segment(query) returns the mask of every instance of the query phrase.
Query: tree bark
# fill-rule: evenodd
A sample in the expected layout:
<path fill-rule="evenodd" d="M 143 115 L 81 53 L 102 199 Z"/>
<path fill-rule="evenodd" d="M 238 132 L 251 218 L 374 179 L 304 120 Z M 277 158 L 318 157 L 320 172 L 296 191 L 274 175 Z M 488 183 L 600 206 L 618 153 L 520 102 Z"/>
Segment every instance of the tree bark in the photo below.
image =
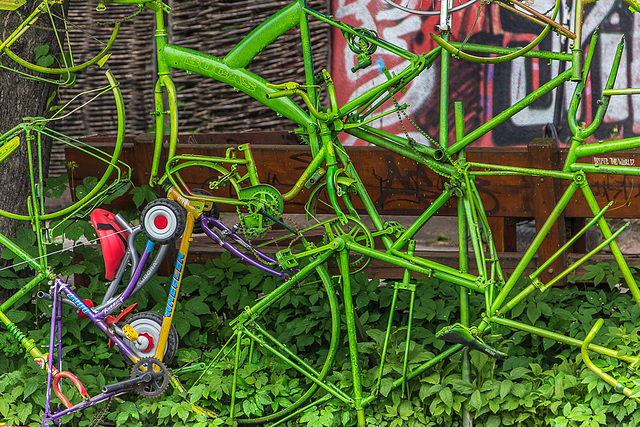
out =
<path fill-rule="evenodd" d="M 13 70 L 35 76 L 36 74 L 19 66 L 5 55 L 0 57 L 3 68 L 0 68 L 0 132 L 4 133 L 23 122 L 23 117 L 42 117 L 47 115 L 47 102 L 56 89 L 57 85 L 39 80 L 26 78 Z M 19 148 L 0 165 L 0 209 L 22 214 L 27 213 L 27 199 L 30 194 L 30 184 L 27 142 L 22 135 Z M 51 54 L 56 55 L 59 51 L 54 32 L 50 29 L 43 28 L 50 24 L 44 17 L 37 21 L 37 28 L 28 30 L 11 46 L 11 50 L 23 59 L 33 62 L 35 56 L 34 50 L 37 44 L 49 44 Z M 36 7 L 40 2 L 30 1 L 16 12 L 0 11 L 0 37 L 4 41 L 21 22 L 21 18 L 26 16 L 32 11 L 23 9 Z M 13 236 L 20 223 L 0 216 L 0 232 L 9 236 Z M 42 152 L 45 174 L 48 169 L 51 145 L 51 140 L 44 139 L 42 146 Z M 37 141 L 32 141 L 32 153 L 37 162 Z M 55 79 L 54 75 L 43 77 Z M 8 71 L 4 66 L 12 69 Z"/>
<path fill-rule="evenodd" d="M 46 116 L 47 101 L 56 89 L 57 85 L 40 80 L 27 78 L 14 71 L 19 71 L 35 77 L 34 73 L 19 66 L 5 55 L 0 55 L 0 129 L 0 134 L 8 131 L 23 122 L 23 117 L 41 117 Z M 30 194 L 30 180 L 27 141 L 22 134 L 19 148 L 0 164 L 0 209 L 13 213 L 24 214 L 28 212 L 27 200 Z M 49 44 L 51 55 L 56 55 L 59 51 L 54 32 L 46 29 L 46 20 L 39 20 L 37 29 L 29 29 L 11 46 L 11 50 L 23 59 L 33 62 L 35 57 L 34 48 L 39 44 Z M 0 42 L 5 40 L 31 11 L 41 3 L 38 1 L 29 1 L 16 12 L 0 11 Z M 29 224 L 0 216 L 0 233 L 13 238 L 18 228 Z M 51 140 L 45 137 L 41 142 L 42 155 L 45 177 L 48 172 L 51 147 Z M 4 301 L 13 291 L 0 288 L 0 301 Z M 32 154 L 37 166 L 37 141 L 32 141 Z M 0 259 L 0 266 L 6 266 L 10 263 Z M 0 244 L 0 252 L 5 248 Z"/>

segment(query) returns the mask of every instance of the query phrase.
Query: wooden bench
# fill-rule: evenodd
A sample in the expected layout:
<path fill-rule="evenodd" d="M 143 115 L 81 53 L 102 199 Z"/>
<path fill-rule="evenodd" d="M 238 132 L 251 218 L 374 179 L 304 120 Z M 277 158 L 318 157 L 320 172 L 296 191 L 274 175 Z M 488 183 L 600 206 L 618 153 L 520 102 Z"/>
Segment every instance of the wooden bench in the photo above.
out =
<path fill-rule="evenodd" d="M 378 147 L 346 147 L 347 151 L 380 213 L 394 219 L 400 216 L 420 215 L 444 189 L 446 179 L 424 166 Z M 541 177 L 483 176 L 477 178 L 476 182 L 491 225 L 493 235 L 503 260 L 503 269 L 507 272 L 518 261 L 516 224 L 521 221 L 533 219 L 538 226 L 542 224 L 568 183 Z M 257 132 L 249 133 L 187 134 L 179 136 L 178 153 L 224 156 L 227 147 L 250 143 L 261 181 L 273 185 L 283 193 L 289 190 L 311 159 L 309 147 L 300 144 L 295 135 L 284 132 Z M 467 150 L 467 160 L 476 162 L 560 170 L 566 150 L 559 149 L 553 139 L 534 139 L 525 147 L 503 148 L 473 148 Z M 589 181 L 601 207 L 613 199 L 616 204 L 606 213 L 608 218 L 638 218 L 640 189 L 638 178 L 630 176 L 589 175 Z M 541 247 L 538 256 L 544 261 L 565 242 L 567 233 L 579 230 L 593 214 L 579 192 Z M 122 159 L 133 168 L 132 182 L 136 185 L 148 183 L 153 151 L 153 135 L 144 134 L 126 138 Z M 67 162 L 75 162 L 74 182 L 80 182 L 83 177 L 97 174 L 104 167 L 80 151 L 70 148 L 66 152 Z M 203 168 L 192 168 L 181 175 L 192 188 L 208 188 L 208 183 L 218 177 L 218 172 Z M 640 149 L 619 153 L 607 158 L 585 158 L 583 162 L 601 162 L 640 165 Z M 544 274 L 550 278 L 578 254 L 585 252 L 585 238 L 573 244 L 569 254 L 559 258 Z M 193 261 L 202 261 L 219 253 L 215 245 L 201 245 L 196 239 L 190 254 Z M 439 251 L 421 254 L 455 267 L 458 263 L 457 252 Z M 298 198 L 285 204 L 285 214 L 301 213 L 309 191 L 305 189 Z M 372 273 L 385 277 L 400 277 L 402 272 L 393 272 L 394 268 L 372 263 Z M 86 140 L 107 151 L 114 139 L 94 137 Z M 456 214 L 456 202 L 454 198 L 437 213 L 450 216 Z M 123 198 L 114 205 L 121 208 L 131 203 L 130 199 Z M 235 212 L 234 206 L 221 206 L 222 210 Z"/>

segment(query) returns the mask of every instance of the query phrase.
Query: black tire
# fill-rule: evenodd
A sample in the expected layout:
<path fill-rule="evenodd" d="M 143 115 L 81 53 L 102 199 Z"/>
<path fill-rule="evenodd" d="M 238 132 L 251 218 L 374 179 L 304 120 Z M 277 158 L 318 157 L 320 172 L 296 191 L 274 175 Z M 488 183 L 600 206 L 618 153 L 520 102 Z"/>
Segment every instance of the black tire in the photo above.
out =
<path fill-rule="evenodd" d="M 218 202 L 213 202 L 211 210 L 204 211 L 199 219 L 194 223 L 193 234 L 200 234 L 204 232 L 202 227 L 200 218 L 204 217 L 207 218 L 213 218 L 218 219 L 220 215 L 220 208 Z M 210 192 L 204 189 L 195 188 L 197 189 L 191 189 L 191 193 L 195 195 L 212 196 Z"/>
<path fill-rule="evenodd" d="M 142 212 L 140 220 L 142 231 L 149 240 L 157 244 L 164 245 L 172 242 L 178 239 L 183 234 L 186 224 L 186 210 L 176 202 L 168 199 L 156 199 L 149 203 Z"/>
<path fill-rule="evenodd" d="M 138 334 L 147 334 L 153 339 L 153 345 L 145 349 L 137 349 L 135 343 L 125 338 L 122 339 L 127 345 L 138 357 L 143 358 L 154 357 L 161 328 L 163 317 L 160 313 L 154 312 L 140 312 L 133 314 L 126 319 L 125 324 L 131 325 L 135 329 Z M 179 338 L 175 327 L 171 325 L 164 355 L 162 361 L 168 365 L 174 358 L 177 352 Z M 131 362 L 126 356 L 124 360 L 131 364 Z"/>

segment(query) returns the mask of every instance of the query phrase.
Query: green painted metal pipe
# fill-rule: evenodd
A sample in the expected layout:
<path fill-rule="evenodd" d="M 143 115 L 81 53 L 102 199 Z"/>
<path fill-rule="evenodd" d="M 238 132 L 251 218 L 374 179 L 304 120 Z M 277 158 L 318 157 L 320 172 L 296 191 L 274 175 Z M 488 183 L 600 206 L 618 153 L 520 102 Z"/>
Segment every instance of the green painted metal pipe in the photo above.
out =
<path fill-rule="evenodd" d="M 390 253 L 386 253 L 373 249 L 367 247 L 354 242 L 344 242 L 348 249 L 391 264 L 404 268 L 408 268 L 413 271 L 454 283 L 480 293 L 484 293 L 484 288 L 480 286 L 476 283 L 477 277 L 467 273 L 463 273 L 453 268 L 428 260 L 418 257 L 411 257 L 399 251 L 393 251 Z"/>
<path fill-rule="evenodd" d="M 470 43 L 454 42 L 448 42 L 457 49 L 464 47 L 465 51 L 484 53 L 504 55 L 519 51 L 520 49 L 516 48 L 482 45 Z M 523 54 L 522 56 L 526 57 L 553 60 L 566 61 L 571 61 L 573 55 L 560 52 L 554 52 L 538 50 L 532 50 Z"/>
<path fill-rule="evenodd" d="M 612 89 L 614 88 L 610 89 L 605 89 L 602 91 L 602 95 L 608 96 L 617 95 L 629 95 L 640 94 L 640 88 L 618 88 Z"/>
<path fill-rule="evenodd" d="M 595 116 L 593 119 L 591 124 L 585 128 L 582 128 L 576 136 L 581 139 L 585 139 L 591 136 L 599 128 L 603 121 L 610 102 L 610 96 L 603 95 L 599 101 Z M 610 73 L 606 84 L 605 85 L 604 89 L 612 89 L 615 83 L 616 78 L 621 60 L 624 44 L 624 38 L 622 38 L 617 47 Z"/>
<path fill-rule="evenodd" d="M 572 71 L 573 70 L 569 69 L 559 75 L 543 85 L 537 90 L 529 94 L 519 101 L 493 117 L 493 118 L 466 135 L 465 137 L 450 146 L 447 150 L 448 155 L 452 156 L 470 144 L 502 123 L 508 120 L 520 111 L 531 105 L 531 104 L 570 79 Z"/>
<path fill-rule="evenodd" d="M 443 50 L 441 57 L 440 99 L 439 118 L 439 137 L 438 142 L 441 149 L 446 150 L 448 146 L 448 136 L 449 126 L 448 122 L 449 106 L 449 80 L 450 62 L 451 54 L 447 50 Z M 449 31 L 442 31 L 442 39 L 447 43 L 450 39 L 450 35 Z"/>
<path fill-rule="evenodd" d="M 576 347 L 580 347 L 583 345 L 583 341 L 550 331 L 530 325 L 512 320 L 498 317 L 492 317 L 488 320 L 492 323 L 495 323 L 501 325 L 517 330 L 547 338 L 557 342 Z M 640 359 L 636 357 L 626 356 L 622 356 L 615 350 L 605 347 L 593 344 L 588 344 L 588 350 L 610 357 L 616 358 L 630 364 L 637 363 Z"/>
<path fill-rule="evenodd" d="M 513 175 L 524 176 L 537 176 L 564 179 L 573 179 L 574 174 L 567 172 L 562 172 L 551 170 L 535 169 L 501 165 L 490 164 L 475 162 L 468 162 L 467 165 L 473 168 L 480 168 L 484 171 L 472 171 L 473 175 L 491 175 L 495 173 L 494 171 L 502 171 L 512 173 Z"/>
<path fill-rule="evenodd" d="M 464 348 L 461 344 L 455 344 L 433 358 L 414 369 L 407 377 L 407 381 L 412 379 L 446 359 L 450 357 Z M 370 395 L 362 401 L 363 406 L 366 407 L 379 397 L 378 395 Z M 391 387 L 395 388 L 401 385 L 403 378 L 394 380 Z"/>
<path fill-rule="evenodd" d="M 582 71 L 582 78 L 576 86 L 573 93 L 567 114 L 567 119 L 571 133 L 575 136 L 579 134 L 581 128 L 578 122 L 579 117 L 578 112 L 578 107 L 582 97 L 586 84 L 586 79 L 583 77 L 588 75 L 598 39 L 598 33 L 596 30 L 592 35 Z"/>
<path fill-rule="evenodd" d="M 546 284 L 543 286 L 541 290 L 545 290 L 549 287 L 552 286 L 560 280 L 568 275 L 591 258 L 594 255 L 612 242 L 621 233 L 631 224 L 627 223 L 619 229 L 608 238 L 606 239 L 591 251 L 572 264 L 560 274 L 556 276 Z"/>
<path fill-rule="evenodd" d="M 391 334 L 391 330 L 393 323 L 393 317 L 395 312 L 399 290 L 397 286 L 394 289 L 391 303 L 389 312 L 389 316 L 383 344 L 381 357 L 377 381 L 372 393 L 377 395 L 380 391 L 380 387 L 385 365 L 386 357 Z"/>
<path fill-rule="evenodd" d="M 560 249 L 529 276 L 535 283 L 529 285 L 500 309 L 500 313 L 504 315 L 517 305 L 532 292 L 536 289 L 542 291 L 547 288 L 541 282 L 537 281 L 537 276 L 547 268 L 557 257 L 560 254 L 569 248 L 576 241 L 603 216 L 606 211 L 613 203 L 613 200 L 593 218 Z M 569 267 L 567 270 L 571 271 Z"/>
<path fill-rule="evenodd" d="M 335 27 L 345 33 L 351 34 L 361 38 L 372 44 L 380 47 L 390 52 L 391 53 L 407 60 L 415 60 L 419 56 L 415 54 L 384 40 L 378 38 L 374 38 L 365 33 L 358 32 L 357 29 L 343 22 L 334 19 L 314 10 L 305 7 L 304 12 L 314 17 Z"/>
<path fill-rule="evenodd" d="M 254 317 L 256 316 L 276 302 L 286 293 L 292 288 L 299 285 L 299 280 L 303 279 L 335 253 L 333 249 L 328 249 L 326 252 L 320 255 L 314 260 L 301 269 L 287 281 L 262 298 L 235 319 L 232 323 L 241 323 L 245 321 L 250 317 Z"/>
<path fill-rule="evenodd" d="M 0 244 L 4 245 L 6 248 L 24 260 L 29 266 L 35 270 L 41 272 L 38 274 L 43 274 L 43 269 L 42 265 L 37 262 L 31 255 L 26 252 L 19 246 L 6 236 L 0 232 Z"/>
<path fill-rule="evenodd" d="M 433 160 L 433 158 L 424 157 L 420 151 L 424 151 L 427 156 L 434 157 L 436 150 L 430 147 L 415 145 L 416 152 L 409 148 L 408 141 L 403 138 L 386 138 L 386 135 L 382 136 L 367 130 L 372 129 L 366 125 L 360 128 L 354 128 L 346 129 L 345 132 L 356 137 L 393 152 L 400 154 L 404 157 L 425 165 L 437 172 L 442 174 L 449 175 L 453 173 L 453 169 L 450 165 L 446 165 Z"/>
<path fill-rule="evenodd" d="M 579 238 L 587 232 L 589 228 L 595 224 L 613 204 L 615 202 L 611 201 L 596 215 L 577 233 L 569 240 L 556 252 L 546 261 L 537 268 L 529 277 L 532 279 L 536 278 L 538 276 L 565 251 L 569 249 Z"/>
<path fill-rule="evenodd" d="M 402 384 L 402 392 L 403 396 L 406 396 L 406 378 L 408 371 L 408 360 L 410 347 L 410 343 L 413 320 L 413 316 L 415 301 L 415 286 L 410 287 L 411 274 L 411 270 L 405 269 L 403 277 L 403 285 L 408 288 L 410 288 L 410 301 L 409 308 L 407 329 L 405 343 L 405 350 L 403 364 L 402 376 L 405 380 Z M 411 240 L 408 245 L 407 254 L 410 256 L 414 256 L 416 244 L 416 240 Z"/>
<path fill-rule="evenodd" d="M 11 308 L 14 304 L 24 296 L 30 293 L 33 288 L 43 281 L 49 279 L 51 279 L 55 276 L 49 271 L 41 271 L 25 285 L 23 286 L 9 298 L 0 305 L 0 311 L 4 312 Z M 2 242 L 1 238 L 0 242 Z"/>
<path fill-rule="evenodd" d="M 628 149 L 632 149 L 640 147 L 640 137 L 637 136 L 628 138 L 610 141 L 604 141 L 597 143 L 578 146 L 575 150 L 576 157 L 590 156 L 608 153 L 614 151 L 619 151 Z M 593 166 L 597 166 L 604 171 L 608 170 L 606 165 L 591 165 Z M 604 174 L 608 172 L 600 172 Z"/>
<path fill-rule="evenodd" d="M 573 180 L 558 202 L 543 225 L 531 244 L 519 262 L 503 288 L 497 296 L 491 308 L 490 312 L 496 312 L 500 307 L 507 297 L 509 293 L 522 275 L 525 269 L 533 257 L 548 234 L 551 228 L 560 216 L 579 187 Z"/>
<path fill-rule="evenodd" d="M 349 271 L 349 251 L 344 249 L 339 252 L 339 263 L 342 279 L 342 289 L 344 298 L 344 302 L 348 342 L 352 376 L 355 409 L 357 414 L 358 426 L 365 427 L 365 422 L 362 402 L 363 398 L 360 366 L 358 358 L 357 335 L 355 317 L 356 315 L 353 300 Z"/>
<path fill-rule="evenodd" d="M 440 194 L 437 199 L 433 201 L 430 205 L 402 234 L 392 245 L 389 250 L 400 250 L 409 240 L 413 238 L 418 231 L 436 214 L 438 210 L 450 200 L 451 194 L 447 191 Z"/>
<path fill-rule="evenodd" d="M 592 362 L 588 354 L 589 345 L 604 323 L 604 319 L 600 318 L 596 322 L 585 338 L 581 347 L 581 353 L 583 361 L 589 369 L 613 387 L 615 391 L 625 395 L 630 398 L 633 391 L 621 383 L 598 367 Z M 639 403 L 640 403 L 640 399 L 634 398 Z"/>
<path fill-rule="evenodd" d="M 636 167 L 622 166 L 613 166 L 599 165 L 587 164 L 575 163 L 570 166 L 570 170 L 578 172 L 579 171 L 586 173 L 605 174 L 625 175 L 634 176 L 640 176 L 640 168 Z"/>
<path fill-rule="evenodd" d="M 253 30 L 225 56 L 224 61 L 230 68 L 245 68 L 261 51 L 272 43 L 278 37 L 300 23 L 303 12 L 299 1 L 294 1 L 270 17 Z"/>
<path fill-rule="evenodd" d="M 630 290 L 636 303 L 640 308 L 640 291 L 634 277 L 629 268 L 620 249 L 615 240 L 611 240 L 609 246 L 612 254 L 624 278 L 626 283 Z M 594 215 L 600 210 L 597 202 L 590 187 L 586 185 L 582 187 L 582 191 L 588 204 Z M 597 223 L 605 239 L 608 239 L 613 235 L 607 223 L 604 218 L 601 218 Z"/>

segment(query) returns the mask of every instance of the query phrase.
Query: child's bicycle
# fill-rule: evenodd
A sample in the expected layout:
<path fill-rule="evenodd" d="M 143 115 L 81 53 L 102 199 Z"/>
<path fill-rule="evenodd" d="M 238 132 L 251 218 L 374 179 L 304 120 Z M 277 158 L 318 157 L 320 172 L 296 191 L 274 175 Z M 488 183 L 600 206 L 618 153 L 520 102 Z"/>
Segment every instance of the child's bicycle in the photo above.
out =
<path fill-rule="evenodd" d="M 32 225 L 36 238 L 35 248 L 23 248 L 14 240 L 0 232 L 0 243 L 14 254 L 12 267 L 17 270 L 30 269 L 37 275 L 0 305 L 0 319 L 38 366 L 47 372 L 45 410 L 43 416 L 43 425 L 60 422 L 64 415 L 111 399 L 119 394 L 134 390 L 145 396 L 161 394 L 169 383 L 169 372 L 163 364 L 172 361 L 177 349 L 177 332 L 172 328 L 160 362 L 149 362 L 149 355 L 154 354 L 163 317 L 155 312 L 134 312 L 137 303 L 121 310 L 129 298 L 141 290 L 158 270 L 169 248 L 168 243 L 182 235 L 184 223 L 173 223 L 172 234 L 166 235 L 164 243 L 159 246 L 149 241 L 140 255 L 135 247 L 135 240 L 143 232 L 140 226 L 134 227 L 121 217 L 96 207 L 109 198 L 122 192 L 129 184 L 130 168 L 119 160 L 124 140 L 124 104 L 118 83 L 111 72 L 106 71 L 107 86 L 81 93 L 92 100 L 102 96 L 112 96 L 116 107 L 118 122 L 116 142 L 111 153 L 97 150 L 86 143 L 66 136 L 52 128 L 51 124 L 82 107 L 72 108 L 70 103 L 62 107 L 52 117 L 27 118 L 22 123 L 0 136 L 0 162 L 9 162 L 20 153 L 20 145 L 25 144 L 30 172 L 30 197 L 26 200 L 28 215 L 0 209 L 0 215 L 16 220 L 27 221 Z M 80 317 L 88 318 L 105 334 L 111 348 L 114 344 L 123 357 L 133 368 L 132 378 L 105 386 L 103 392 L 91 398 L 78 376 L 63 369 L 62 320 L 68 316 L 61 311 L 64 305 L 71 306 Z M 73 286 L 66 283 L 49 264 L 52 247 L 61 246 L 56 240 L 72 222 L 89 216 L 100 241 L 105 264 L 107 285 L 102 301 L 94 307 L 94 303 L 80 298 Z M 52 211 L 45 209 L 45 169 L 43 151 L 44 138 L 50 138 L 62 144 L 75 147 L 96 158 L 101 164 L 95 183 L 72 203 Z M 37 291 L 37 297 L 50 301 L 52 312 L 50 338 L 47 350 L 41 348 L 11 320 L 11 310 L 33 295 L 42 283 L 48 283 L 48 291 Z M 80 403 L 72 403 L 62 385 L 64 379 L 68 380 L 84 400 Z M 61 401 L 62 407 L 53 401 L 54 395 Z M 166 233 L 171 227 L 165 227 Z"/>
<path fill-rule="evenodd" d="M 639 175 L 639 168 L 618 166 L 604 167 L 578 162 L 582 158 L 640 146 L 640 137 L 591 144 L 586 142 L 602 122 L 611 96 L 637 93 L 638 89 L 613 90 L 623 44 L 613 54 L 613 66 L 592 124 L 580 125 L 577 113 L 597 41 L 594 33 L 585 56 L 580 43 L 583 2 L 576 5 L 573 32 L 554 22 L 561 2 L 545 15 L 515 0 L 504 4 L 541 27 L 541 34 L 524 48 L 501 48 L 450 41 L 451 12 L 441 3 L 440 35 L 431 34 L 438 48 L 419 56 L 386 42 L 370 30 L 355 28 L 306 7 L 305 0 L 296 0 L 260 25 L 222 59 L 169 43 L 164 18 L 169 9 L 161 0 L 116 0 L 99 3 L 100 8 L 116 3 L 145 7 L 155 12 L 158 79 L 156 90 L 157 135 L 151 182 L 167 189 L 168 199 L 187 209 L 186 223 L 153 363 L 157 362 L 167 346 L 193 226 L 198 223 L 210 238 L 264 270 L 280 276 L 284 282 L 252 304 L 231 322 L 235 331 L 203 373 L 225 370 L 233 373 L 233 385 L 223 399 L 228 406 L 220 411 L 238 423 L 256 424 L 291 419 L 312 405 L 336 398 L 356 411 L 358 425 L 365 426 L 365 408 L 378 398 L 382 388 L 407 387 L 410 381 L 463 349 L 472 349 L 503 360 L 509 353 L 482 340 L 496 325 L 581 348 L 589 368 L 629 397 L 633 392 L 588 361 L 588 350 L 635 365 L 640 359 L 591 342 L 602 323 L 596 321 L 590 334 L 581 341 L 544 328 L 509 319 L 509 312 L 535 291 L 545 291 L 605 247 L 609 247 L 633 299 L 640 305 L 640 291 L 614 238 L 604 216 L 610 205 L 600 205 L 589 186 L 588 173 Z M 296 130 L 309 145 L 313 158 L 290 191 L 283 194 L 272 186 L 261 182 L 248 145 L 228 150 L 224 158 L 177 154 L 178 106 L 175 84 L 168 73 L 172 67 L 219 80 L 253 97 L 299 125 Z M 567 115 L 573 137 L 566 162 L 560 171 L 468 162 L 464 148 L 544 95 L 571 80 L 578 82 Z M 448 141 L 448 78 L 453 57 L 485 63 L 504 62 L 523 56 L 567 63 L 567 69 L 490 120 L 466 133 L 462 103 L 455 103 L 455 141 Z M 530 176 L 564 181 L 567 188 L 511 274 L 503 272 L 475 180 L 476 176 Z M 445 189 L 413 224 L 406 228 L 382 218 L 338 138 L 342 132 L 400 154 L 435 171 L 448 182 Z M 355 312 L 351 275 L 365 267 L 371 258 L 405 269 L 404 279 L 395 284 L 379 356 L 374 362 L 379 375 L 373 384 L 363 384 L 361 371 L 364 361 L 359 349 L 359 319 Z M 343 35 L 354 54 L 353 72 L 367 69 L 376 50 L 395 58 L 382 70 L 386 79 L 345 104 L 338 105 L 334 83 L 326 70 L 314 70 L 308 19 L 321 20 Z M 451 344 L 427 360 L 412 360 L 412 327 L 417 321 L 414 309 L 417 286 L 411 275 L 416 273 L 447 281 L 460 288 L 461 320 L 439 331 L 437 337 Z M 395 135 L 376 128 L 375 123 L 381 117 L 396 115 L 402 123 L 412 121 L 404 114 L 408 106 L 396 100 L 411 81 L 440 59 L 440 132 L 436 139 L 417 129 L 424 138 L 423 145 L 408 134 Z M 295 331 L 282 331 L 278 322 L 266 321 L 268 313 L 290 313 L 291 295 L 299 289 L 312 289 L 323 296 L 321 310 L 331 331 L 317 361 L 297 351 Z M 457 201 L 460 228 L 460 267 L 455 269 L 415 255 L 415 234 L 447 203 Z M 294 27 L 300 27 L 306 82 L 268 82 L 245 68 L 266 45 Z M 524 272 L 555 223 L 576 194 L 582 194 L 594 217 L 530 275 Z M 601 244 L 545 284 L 540 274 L 592 226 L 597 226 L 605 238 Z M 410 296 L 401 369 L 387 371 L 396 307 L 402 293 Z M 284 216 L 285 203 L 300 195 L 305 187 L 313 189 L 305 206 L 313 224 L 301 230 Z M 342 317 L 346 325 L 351 378 L 328 381 L 341 344 Z M 214 172 L 208 187 L 211 196 L 191 191 L 182 175 L 191 167 Z M 278 389 L 283 375 L 296 378 L 297 388 L 287 399 L 259 401 L 260 391 L 266 387 Z M 215 203 L 235 205 L 241 219 L 233 228 L 205 215 Z M 541 40 L 552 30 L 573 41 L 570 53 L 535 50 Z M 159 168 L 166 113 L 170 119 L 168 159 L 163 174 Z M 471 319 L 470 292 L 485 296 L 480 316 Z M 268 241 L 277 245 L 274 256 L 258 241 L 270 236 L 274 226 L 288 231 Z M 252 386 L 241 378 L 245 373 L 259 371 L 265 379 Z M 317 214 L 322 202 L 331 208 L 331 218 L 322 221 Z M 521 292 L 512 292 L 520 279 L 528 283 Z M 326 104 L 321 104 L 320 86 L 326 87 Z M 154 224 L 153 217 L 142 216 L 142 224 Z M 361 214 L 368 214 L 372 227 L 364 223 Z M 469 273 L 472 261 L 478 274 Z M 467 363 L 463 377 L 471 372 Z"/>

